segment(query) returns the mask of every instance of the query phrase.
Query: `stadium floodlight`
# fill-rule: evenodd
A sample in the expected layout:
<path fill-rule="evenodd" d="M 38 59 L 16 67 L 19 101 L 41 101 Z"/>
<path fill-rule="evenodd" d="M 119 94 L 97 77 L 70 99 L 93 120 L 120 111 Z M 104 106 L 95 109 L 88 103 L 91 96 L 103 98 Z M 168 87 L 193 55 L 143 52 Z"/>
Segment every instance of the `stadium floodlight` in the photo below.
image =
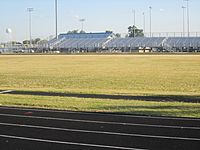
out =
<path fill-rule="evenodd" d="M 186 7 L 182 6 L 183 12 L 183 38 L 185 35 L 185 11 Z"/>
<path fill-rule="evenodd" d="M 136 19 L 135 13 L 136 15 L 135 10 L 132 10 L 134 18 L 134 24 L 133 33 L 133 37 L 135 37 L 135 33 L 136 25 L 136 21 L 135 17 Z"/>
<path fill-rule="evenodd" d="M 146 25 L 145 22 L 146 24 L 145 20 L 146 22 L 145 18 L 146 20 L 145 16 L 145 12 L 142 13 L 143 17 L 143 31 L 144 35 L 146 31 L 145 32 Z"/>
<path fill-rule="evenodd" d="M 58 39 L 58 2 L 59 1 L 55 0 L 55 29 L 56 35 L 56 39 Z"/>
<path fill-rule="evenodd" d="M 81 22 L 81 31 L 83 31 L 84 23 L 84 22 L 87 20 L 83 18 L 78 20 Z"/>
<path fill-rule="evenodd" d="M 149 9 L 150 19 L 150 38 L 152 35 L 152 7 L 150 5 Z"/>
<path fill-rule="evenodd" d="M 189 0 L 183 0 L 187 2 L 187 32 L 189 38 L 190 35 L 190 22 L 189 9 Z"/>
<path fill-rule="evenodd" d="M 30 47 L 32 47 L 32 16 L 31 16 L 33 11 L 35 10 L 32 8 L 27 8 L 27 10 L 29 14 L 29 29 L 30 43 Z"/>

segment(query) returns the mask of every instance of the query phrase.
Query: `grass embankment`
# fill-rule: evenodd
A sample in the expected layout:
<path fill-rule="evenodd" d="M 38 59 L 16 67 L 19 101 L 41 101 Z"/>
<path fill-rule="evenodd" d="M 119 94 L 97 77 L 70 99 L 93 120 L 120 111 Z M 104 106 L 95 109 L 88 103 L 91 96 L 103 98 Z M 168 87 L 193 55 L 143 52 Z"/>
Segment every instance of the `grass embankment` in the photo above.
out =
<path fill-rule="evenodd" d="M 187 96 L 191 99 L 193 99 L 200 96 L 200 56 L 185 56 L 174 55 L 166 56 L 136 55 L 130 56 L 132 55 L 92 56 L 41 56 L 21 56 L 9 55 L 7 56 L 0 56 L 0 90 L 9 89 L 13 90 L 32 91 L 45 91 L 66 93 L 70 93 L 122 95 L 147 95 L 159 96 L 162 95 L 170 95 L 175 98 L 177 96 Z M 154 115 L 162 115 L 188 117 L 200 117 L 200 104 L 196 103 L 168 102 L 154 102 L 140 101 L 143 99 L 130 100 L 117 100 L 94 98 L 79 98 L 51 96 L 46 97 L 42 96 L 14 95 L 9 94 L 5 95 L 0 95 L 0 105 L 40 107 L 61 109 L 83 111 L 123 112 L 128 113 Z"/>

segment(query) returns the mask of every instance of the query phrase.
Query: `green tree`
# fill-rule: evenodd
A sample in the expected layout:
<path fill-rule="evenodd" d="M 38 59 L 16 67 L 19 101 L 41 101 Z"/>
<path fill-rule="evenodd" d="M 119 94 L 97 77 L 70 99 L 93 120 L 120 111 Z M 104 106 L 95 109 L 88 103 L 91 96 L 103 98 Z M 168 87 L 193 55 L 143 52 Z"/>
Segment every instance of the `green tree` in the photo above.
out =
<path fill-rule="evenodd" d="M 78 34 L 79 32 L 79 30 L 71 30 L 73 31 L 69 31 L 66 33 L 71 34 Z"/>
<path fill-rule="evenodd" d="M 106 30 L 106 33 L 112 33 L 114 32 L 110 30 Z"/>
<path fill-rule="evenodd" d="M 48 42 L 48 40 L 40 40 L 39 43 L 40 45 L 42 43 L 43 44 Z"/>
<path fill-rule="evenodd" d="M 30 44 L 30 40 L 25 40 L 24 39 L 23 44 Z"/>
<path fill-rule="evenodd" d="M 114 35 L 119 38 L 121 37 L 121 34 L 117 33 Z"/>
<path fill-rule="evenodd" d="M 87 33 L 85 31 L 81 30 L 80 33 Z"/>
<path fill-rule="evenodd" d="M 128 37 L 144 37 L 143 29 L 138 29 L 136 26 L 132 25 L 134 26 L 129 26 L 128 29 Z"/>
<path fill-rule="evenodd" d="M 12 46 L 13 45 L 17 44 L 17 42 L 15 41 L 11 41 Z"/>
<path fill-rule="evenodd" d="M 40 41 L 42 40 L 39 38 L 37 38 L 33 40 L 33 44 L 36 44 Z"/>

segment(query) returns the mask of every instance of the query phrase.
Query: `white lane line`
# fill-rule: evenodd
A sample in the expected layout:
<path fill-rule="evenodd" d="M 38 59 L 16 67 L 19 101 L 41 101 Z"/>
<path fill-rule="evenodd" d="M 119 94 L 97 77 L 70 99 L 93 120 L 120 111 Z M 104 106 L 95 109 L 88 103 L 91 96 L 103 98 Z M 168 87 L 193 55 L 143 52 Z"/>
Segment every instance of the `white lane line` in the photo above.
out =
<path fill-rule="evenodd" d="M 126 136 L 137 137 L 150 138 L 167 139 L 177 140 L 194 141 L 200 141 L 200 139 L 196 138 L 192 138 L 178 137 L 161 136 L 152 135 L 136 134 L 132 134 L 120 133 L 110 132 L 94 131 L 84 130 L 70 129 L 60 128 L 50 127 L 38 126 L 28 125 L 16 124 L 4 123 L 0 123 L 0 125 L 5 126 L 21 127 L 28 128 L 44 129 L 51 130 L 64 131 L 71 132 L 69 131 L 74 132 L 88 133 L 99 134 L 115 135 L 120 136 Z"/>
<path fill-rule="evenodd" d="M 4 91 L 0 91 L 0 94 L 4 94 L 12 92 L 12 90 L 8 90 Z"/>
<path fill-rule="evenodd" d="M 142 116 L 132 115 L 128 115 L 112 114 L 100 113 L 84 112 L 74 112 L 70 111 L 54 110 L 39 109 L 35 108 L 21 108 L 7 107 L 4 106 L 0 107 L 0 109 L 16 110 L 20 111 L 24 110 L 25 111 L 42 112 L 58 113 L 73 114 L 91 115 L 102 116 L 110 116 L 119 117 L 136 118 L 152 119 L 171 120 L 188 121 L 200 121 L 200 118 L 179 118 L 173 117 L 175 118 L 169 117 L 162 117 L 156 116 L 158 117 L 154 116 Z"/>
<path fill-rule="evenodd" d="M 166 128 L 181 129 L 185 129 L 200 130 L 200 127 L 190 127 L 176 126 L 172 126 L 160 125 L 156 125 L 142 124 L 128 123 L 114 122 L 98 121 L 84 120 L 74 119 L 58 118 L 48 117 L 32 116 L 18 115 L 4 114 L 0 114 L 0 116 L 13 117 L 23 118 L 38 119 L 49 120 L 60 121 L 77 122 L 89 123 L 102 124 L 118 125 L 127 126 L 136 126 L 147 127 L 162 128 Z"/>
<path fill-rule="evenodd" d="M 110 146 L 104 145 L 90 144 L 82 143 L 68 142 L 60 141 L 48 140 L 44 139 L 40 139 L 25 137 L 14 136 L 8 135 L 0 135 L 0 137 L 7 138 L 15 139 L 24 140 L 30 141 L 43 142 L 47 143 L 62 144 L 68 145 L 83 146 L 93 147 L 104 148 L 116 149 L 125 150 L 146 150 L 144 149 L 133 148 L 125 147 Z"/>

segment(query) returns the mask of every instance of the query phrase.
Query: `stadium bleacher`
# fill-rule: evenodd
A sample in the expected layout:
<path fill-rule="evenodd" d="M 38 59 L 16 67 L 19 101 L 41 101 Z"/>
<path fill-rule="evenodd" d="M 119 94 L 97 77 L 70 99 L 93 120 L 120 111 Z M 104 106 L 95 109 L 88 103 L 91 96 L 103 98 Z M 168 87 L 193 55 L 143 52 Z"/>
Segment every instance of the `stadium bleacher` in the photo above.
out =
<path fill-rule="evenodd" d="M 55 49 L 58 48 L 64 50 L 82 49 L 92 50 L 96 48 L 103 48 L 105 43 L 107 43 L 112 37 L 112 32 L 106 32 L 104 33 L 78 33 L 74 34 L 70 33 L 66 34 L 60 34 L 58 37 L 58 41 L 57 39 L 53 39 L 47 43 L 50 45 L 48 46 Z"/>
<path fill-rule="evenodd" d="M 110 48 L 115 48 L 130 47 L 134 48 L 139 47 L 154 47 L 154 48 L 158 47 L 162 47 L 163 40 L 166 38 L 162 37 L 151 37 L 153 38 L 145 37 L 139 37 L 131 38 L 127 37 L 129 38 L 118 38 L 114 39 L 109 43 L 108 43 L 107 47 Z"/>
<path fill-rule="evenodd" d="M 100 33 L 78 33 L 74 34 L 70 33 L 66 34 L 60 34 L 57 39 L 53 39 L 48 42 L 48 47 L 52 49 L 60 49 L 64 51 L 75 50 L 79 50 L 81 49 L 89 51 L 100 49 L 100 50 L 107 49 L 107 50 L 112 49 L 130 49 L 137 50 L 140 48 L 147 48 L 163 50 L 184 50 L 182 49 L 200 50 L 200 37 L 136 37 L 132 38 L 132 37 L 119 38 L 115 37 L 113 33 L 111 32 L 104 32 Z"/>
<path fill-rule="evenodd" d="M 187 47 L 185 48 L 189 47 L 198 48 L 200 47 L 200 37 L 169 37 L 171 38 L 167 38 L 166 42 L 164 43 L 164 47 L 175 48 L 173 47 L 178 48 L 182 48 Z"/>
<path fill-rule="evenodd" d="M 67 39 L 76 38 L 76 39 L 79 38 L 106 38 L 111 37 L 113 33 L 111 32 L 101 32 L 99 33 L 74 33 L 60 34 L 58 37 L 58 39 L 62 39 L 63 38 Z"/>

